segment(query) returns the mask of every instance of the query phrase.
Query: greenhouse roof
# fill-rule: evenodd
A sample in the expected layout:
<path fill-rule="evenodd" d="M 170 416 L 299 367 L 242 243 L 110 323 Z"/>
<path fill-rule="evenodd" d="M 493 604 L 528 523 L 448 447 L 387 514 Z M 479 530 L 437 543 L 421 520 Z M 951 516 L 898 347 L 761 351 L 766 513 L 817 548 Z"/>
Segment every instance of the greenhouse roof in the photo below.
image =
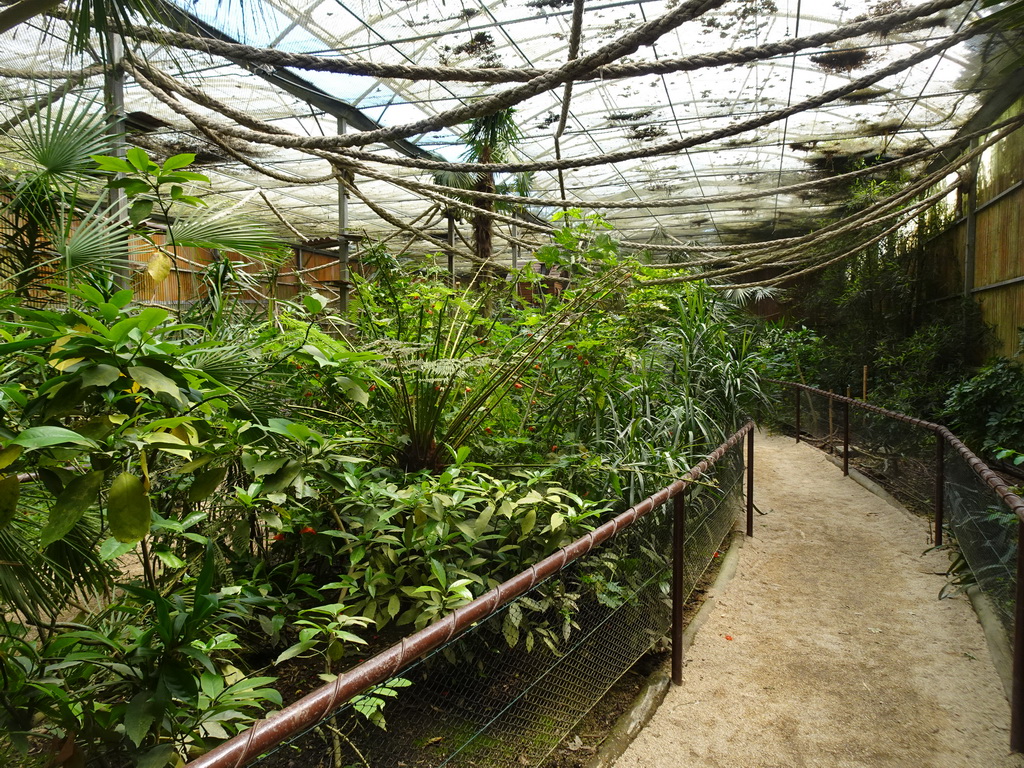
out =
<path fill-rule="evenodd" d="M 200 40 L 135 31 L 125 42 L 131 52 L 124 98 L 131 140 L 159 154 L 194 151 L 218 194 L 246 198 L 247 205 L 286 220 L 294 237 L 329 240 L 339 233 L 338 188 L 330 173 L 349 162 L 359 196 L 350 198 L 348 229 L 378 235 L 412 222 L 443 239 L 444 223 L 428 196 L 433 171 L 463 158 L 467 116 L 511 104 L 523 133 L 510 168 L 533 169 L 529 195 L 545 202 L 527 206 L 535 221 L 548 220 L 563 192 L 569 205 L 623 203 L 601 211 L 624 239 L 636 242 L 717 244 L 771 239 L 802 231 L 830 215 L 851 190 L 848 184 L 778 193 L 777 189 L 928 150 L 950 140 L 987 99 L 989 62 L 999 39 L 972 34 L 980 3 L 840 0 L 826 3 L 797 0 L 631 0 L 574 4 L 572 0 L 419 0 L 384 2 L 367 0 L 179 0 L 174 25 L 195 35 L 243 45 L 204 53 Z M 9 128 L 19 112 L 97 58 L 67 53 L 68 24 L 58 18 L 37 17 L 2 35 L 0 117 Z M 88 69 L 81 85 L 69 92 L 102 99 L 104 76 Z M 311 54 L 340 72 L 301 70 L 287 54 Z M 345 139 L 311 140 L 339 134 L 339 117 L 347 123 Z M 261 122 L 240 128 L 247 117 Z"/>

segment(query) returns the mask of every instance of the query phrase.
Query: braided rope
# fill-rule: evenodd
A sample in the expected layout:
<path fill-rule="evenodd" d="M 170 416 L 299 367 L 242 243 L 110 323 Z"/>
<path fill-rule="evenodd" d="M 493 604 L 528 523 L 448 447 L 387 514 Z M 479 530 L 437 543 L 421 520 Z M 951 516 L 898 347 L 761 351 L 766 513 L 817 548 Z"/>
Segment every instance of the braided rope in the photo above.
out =
<path fill-rule="evenodd" d="M 392 141 L 435 131 L 510 107 L 539 94 L 552 90 L 583 73 L 632 53 L 642 46 L 650 44 L 668 32 L 708 11 L 724 4 L 727 0 L 688 0 L 662 16 L 638 27 L 633 31 L 602 47 L 590 55 L 569 62 L 559 68 L 532 79 L 524 84 L 438 114 L 413 123 L 328 137 L 305 137 L 290 133 L 285 136 L 276 131 L 263 142 L 289 148 L 336 149 Z M 222 126 L 220 132 L 243 140 L 260 141 L 252 132 L 233 126 Z M 469 164 L 473 173 L 495 170 L 486 165 Z"/>
<path fill-rule="evenodd" d="M 390 64 L 290 52 L 269 48 L 261 48 L 173 31 L 132 26 L 126 29 L 125 34 L 138 40 L 206 53 L 248 63 L 387 79 L 492 83 L 527 82 L 551 71 L 532 68 L 469 68 Z M 604 65 L 577 76 L 576 81 L 607 80 L 687 71 L 743 63 L 785 55 L 876 32 L 888 32 L 908 22 L 961 5 L 962 0 L 936 0 L 915 7 L 844 25 L 825 32 L 764 45 L 683 58 L 641 63 Z"/>
<path fill-rule="evenodd" d="M 908 208 L 899 210 L 888 216 L 876 220 L 875 224 L 897 218 L 896 223 L 865 241 L 838 255 L 814 254 L 788 262 L 778 262 L 765 255 L 728 268 L 698 272 L 686 275 L 638 281 L 642 285 L 668 285 L 727 276 L 733 277 L 752 273 L 768 267 L 806 267 L 795 272 L 791 270 L 782 275 L 746 283 L 731 283 L 712 287 L 731 288 L 744 288 L 779 285 L 801 276 L 823 269 L 861 252 L 906 225 L 954 188 L 955 184 L 940 190 Z"/>
<path fill-rule="evenodd" d="M 104 73 L 104 64 L 95 64 L 76 70 L 66 70 L 48 69 L 30 70 L 4 67 L 0 67 L 0 77 L 28 80 L 43 80 L 76 79 L 80 80 Z"/>
<path fill-rule="evenodd" d="M 524 86 L 426 120 L 402 126 L 339 136 L 302 136 L 284 132 L 278 127 L 267 133 L 247 129 L 234 125 L 216 125 L 216 130 L 224 135 L 249 141 L 293 149 L 334 149 L 351 158 L 363 161 L 436 171 L 493 172 L 527 172 L 589 167 L 674 153 L 713 141 L 741 134 L 837 100 L 918 64 L 972 37 L 986 33 L 991 25 L 982 22 L 964 29 L 938 42 L 872 73 L 804 101 L 731 126 L 646 148 L 625 150 L 583 158 L 525 163 L 455 163 L 414 158 L 393 158 L 345 148 L 355 144 L 365 144 L 402 138 L 454 124 L 448 119 L 457 114 L 457 122 L 486 113 L 485 105 L 497 109 L 529 98 Z M 172 108 L 193 122 L 205 120 L 202 116 L 176 101 Z M 576 60 L 564 66 L 562 71 L 586 60 L 590 57 Z M 523 98 L 512 97 L 508 94 L 517 94 Z M 139 71 L 135 66 L 133 75 Z"/>
<path fill-rule="evenodd" d="M 975 138 L 1010 125 L 1017 127 L 1024 123 L 1024 114 L 913 153 L 901 158 L 824 179 L 813 180 L 771 189 L 709 196 L 668 199 L 657 201 L 573 201 L 573 207 L 607 209 L 658 208 L 705 205 L 745 201 L 762 197 L 806 191 L 888 171 L 923 160 L 964 144 Z M 204 106 L 242 123 L 260 127 L 271 132 L 281 132 L 278 127 L 255 120 L 249 115 L 220 102 L 193 87 L 176 80 L 165 73 L 150 66 L 141 65 L 148 78 L 170 90 L 180 92 Z M 222 141 L 218 141 L 218 145 L 248 167 L 277 180 L 298 184 L 319 184 L 336 178 L 337 172 L 318 177 L 293 177 L 253 163 Z M 562 206 L 565 198 L 543 198 L 480 192 L 475 194 L 477 198 L 523 205 L 528 204 L 538 206 Z M 411 190 L 422 191 L 426 189 L 457 195 L 464 194 L 464 190 L 436 185 L 419 184 L 397 177 L 387 176 Z M 320 151 L 309 153 L 337 164 L 359 168 L 361 172 L 371 174 L 365 167 L 356 165 L 349 157 Z M 176 108 L 161 92 L 150 90 L 154 95 L 172 108 Z M 621 246 L 647 248 L 649 244 L 622 241 Z M 205 121 L 196 126 L 209 136 Z M 385 180 L 384 174 L 372 177 Z M 684 250 L 688 246 L 677 246 Z M 664 250 L 673 246 L 659 248 Z"/>
<path fill-rule="evenodd" d="M 898 192 L 873 204 L 865 209 L 805 235 L 775 240 L 764 243 L 752 243 L 723 246 L 692 247 L 686 246 L 646 246 L 649 250 L 712 253 L 726 251 L 733 254 L 739 251 L 775 251 L 780 246 L 802 246 L 843 234 L 874 219 L 878 213 L 883 213 L 894 205 L 898 205 L 943 179 L 949 174 L 957 171 L 979 157 L 989 148 L 1020 128 L 1016 120 L 1013 124 L 1007 125 L 967 153 L 957 158 Z M 679 268 L 674 264 L 658 264 L 649 266 L 654 269 L 668 269 Z M 697 262 L 685 262 L 682 266 L 692 266 Z"/>

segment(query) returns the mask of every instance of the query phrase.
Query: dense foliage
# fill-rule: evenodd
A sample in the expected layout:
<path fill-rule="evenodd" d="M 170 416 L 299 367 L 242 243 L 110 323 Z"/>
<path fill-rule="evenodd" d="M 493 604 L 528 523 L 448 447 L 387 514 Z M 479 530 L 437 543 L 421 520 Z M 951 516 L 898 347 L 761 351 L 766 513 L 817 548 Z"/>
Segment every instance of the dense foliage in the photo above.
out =
<path fill-rule="evenodd" d="M 224 211 L 211 214 L 188 188 L 205 182 L 183 154 L 158 163 L 136 148 L 124 160 L 105 154 L 100 138 L 82 143 L 83 128 L 72 136 L 37 133 L 38 141 L 73 142 L 94 158 L 56 167 L 53 153 L 38 152 L 32 173 L 7 179 L 6 217 L 35 222 L 0 309 L 0 603 L 5 608 L 0 635 L 0 760 L 12 765 L 91 764 L 160 768 L 208 748 L 282 701 L 273 685 L 275 665 L 311 656 L 327 680 L 365 651 L 431 622 L 582 534 L 605 516 L 667 483 L 734 429 L 761 401 L 752 327 L 738 311 L 701 282 L 670 290 L 636 290 L 600 220 L 571 212 L 541 257 L 570 277 L 564 291 L 533 271 L 468 290 L 378 247 L 365 254 L 350 315 L 334 317 L 325 298 L 310 292 L 293 303 L 275 302 L 257 317 L 239 299 L 249 290 L 239 253 L 273 271 L 284 252 L 269 233 Z M 151 307 L 132 296 L 128 236 L 149 244 L 148 277 L 170 280 L 177 244 L 217 247 L 224 256 L 205 276 L 202 301 Z M 525 619 L 504 634 L 510 644 L 558 646 L 572 630 Z M 130 219 L 120 223 L 85 194 L 103 184 L 127 193 Z M 367 705 L 365 714 L 380 723 L 380 707 Z M 613 589 L 613 569 L 600 589 Z"/>

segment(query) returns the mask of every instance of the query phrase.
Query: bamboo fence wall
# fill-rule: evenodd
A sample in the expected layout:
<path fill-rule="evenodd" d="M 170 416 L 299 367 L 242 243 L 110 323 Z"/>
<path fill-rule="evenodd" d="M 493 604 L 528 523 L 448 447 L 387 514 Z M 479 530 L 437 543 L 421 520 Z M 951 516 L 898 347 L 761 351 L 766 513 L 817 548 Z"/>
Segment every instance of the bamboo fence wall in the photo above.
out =
<path fill-rule="evenodd" d="M 1018 130 L 987 150 L 981 159 L 977 176 L 959 196 L 957 220 L 947 229 L 928 243 L 926 269 L 930 283 L 928 290 L 935 300 L 946 300 L 970 294 L 980 304 L 984 321 L 994 328 L 996 337 L 995 353 L 1009 357 L 1018 356 L 1020 349 L 1020 330 L 1024 325 L 1024 260 L 1021 253 L 1024 240 L 1024 130 Z M 1012 117 L 1024 111 L 1024 99 L 1019 99 L 1000 119 Z M 972 215 L 973 221 L 973 276 L 964 274 L 970 263 Z"/>

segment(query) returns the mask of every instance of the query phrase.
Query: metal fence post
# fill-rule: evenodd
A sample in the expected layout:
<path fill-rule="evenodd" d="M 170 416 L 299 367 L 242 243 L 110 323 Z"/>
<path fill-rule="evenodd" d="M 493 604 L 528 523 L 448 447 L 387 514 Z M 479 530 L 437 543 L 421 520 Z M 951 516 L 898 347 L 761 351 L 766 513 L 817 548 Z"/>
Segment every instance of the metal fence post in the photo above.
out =
<path fill-rule="evenodd" d="M 1011 730 L 1010 739 L 1011 750 L 1015 752 L 1024 752 L 1024 524 L 1018 522 L 1018 540 L 1015 603 L 1015 632 L 1013 654 L 1011 709 Z"/>
<path fill-rule="evenodd" d="M 747 436 L 746 498 L 746 534 L 749 538 L 753 536 L 753 526 L 754 520 L 753 515 L 754 505 L 753 501 L 754 483 L 754 430 L 752 426 Z"/>
<path fill-rule="evenodd" d="M 683 638 L 684 576 L 685 508 L 685 498 L 686 488 L 674 497 L 673 538 L 672 615 L 672 682 L 676 685 L 682 685 L 683 650 Z"/>
<path fill-rule="evenodd" d="M 843 450 L 843 475 L 848 477 L 849 473 L 850 432 L 850 410 L 848 402 L 844 402 L 844 411 L 843 415 L 844 423 Z"/>
<path fill-rule="evenodd" d="M 945 438 L 943 434 L 936 432 L 936 456 L 934 502 L 935 532 L 934 538 L 936 546 L 941 545 L 943 541 L 944 513 L 944 464 Z"/>
<path fill-rule="evenodd" d="M 795 414 L 795 420 L 796 442 L 800 443 L 800 428 L 801 414 L 800 391 L 798 388 L 794 388 L 796 397 Z"/>

